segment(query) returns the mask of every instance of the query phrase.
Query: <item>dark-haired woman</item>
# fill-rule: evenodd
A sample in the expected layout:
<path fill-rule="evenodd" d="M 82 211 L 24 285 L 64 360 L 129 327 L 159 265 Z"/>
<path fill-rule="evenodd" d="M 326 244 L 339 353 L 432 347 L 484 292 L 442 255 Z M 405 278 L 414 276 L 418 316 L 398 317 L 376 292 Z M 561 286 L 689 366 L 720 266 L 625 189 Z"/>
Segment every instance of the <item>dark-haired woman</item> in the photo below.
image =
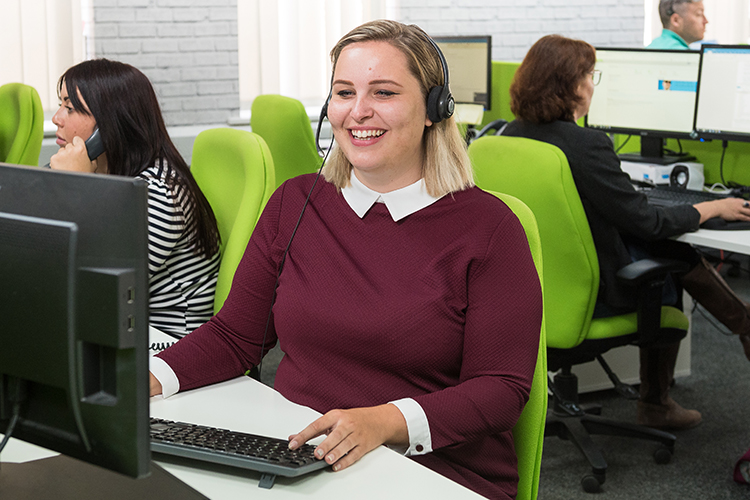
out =
<path fill-rule="evenodd" d="M 185 162 L 168 136 L 155 93 L 148 78 L 135 67 L 116 61 L 97 59 L 83 62 L 68 69 L 58 80 L 59 108 L 51 120 L 58 128 L 56 136 L 60 149 L 51 159 L 50 168 L 89 173 L 102 173 L 142 178 L 148 183 L 149 263 L 150 293 L 150 325 L 170 335 L 183 337 L 212 317 L 214 294 L 219 263 L 218 236 L 216 221 L 210 206 L 198 187 Z M 88 157 L 85 141 L 97 127 L 103 143 L 104 153 L 92 161 Z"/>
<path fill-rule="evenodd" d="M 588 43 L 551 34 L 540 39 L 532 46 L 518 70 L 511 86 L 511 108 L 517 119 L 507 126 L 502 135 L 525 137 L 549 143 L 560 148 L 566 156 L 587 217 L 598 254 L 601 280 L 595 316 L 607 316 L 635 309 L 634 296 L 614 279 L 618 269 L 647 255 L 679 258 L 691 264 L 691 270 L 679 279 L 681 286 L 741 339 L 746 355 L 750 360 L 750 317 L 747 304 L 734 294 L 716 271 L 687 244 L 671 241 L 669 237 L 696 230 L 707 219 L 718 216 L 728 220 L 750 220 L 750 208 L 739 198 L 666 208 L 650 205 L 645 195 L 634 189 L 627 174 L 622 171 L 611 141 L 604 133 L 577 126 L 576 121 L 587 113 L 598 77 L 607 78 L 595 71 L 595 49 Z M 684 409 L 668 396 L 680 343 L 661 349 L 641 349 L 641 398 L 638 404 L 638 423 L 659 428 L 688 428 L 700 423 L 701 417 L 697 411 Z"/>

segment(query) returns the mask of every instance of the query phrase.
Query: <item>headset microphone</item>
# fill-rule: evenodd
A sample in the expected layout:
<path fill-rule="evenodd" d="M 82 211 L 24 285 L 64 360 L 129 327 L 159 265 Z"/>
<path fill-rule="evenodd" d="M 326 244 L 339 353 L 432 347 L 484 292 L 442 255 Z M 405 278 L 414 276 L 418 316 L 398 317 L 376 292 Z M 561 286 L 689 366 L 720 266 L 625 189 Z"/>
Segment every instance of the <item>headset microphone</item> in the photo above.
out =
<path fill-rule="evenodd" d="M 323 120 L 327 117 L 327 113 L 328 105 L 330 101 L 332 93 L 332 88 L 321 110 L 319 117 L 315 138 L 315 142 L 318 152 L 321 157 L 325 157 L 326 155 L 322 148 L 320 146 L 319 140 L 322 127 Z"/>

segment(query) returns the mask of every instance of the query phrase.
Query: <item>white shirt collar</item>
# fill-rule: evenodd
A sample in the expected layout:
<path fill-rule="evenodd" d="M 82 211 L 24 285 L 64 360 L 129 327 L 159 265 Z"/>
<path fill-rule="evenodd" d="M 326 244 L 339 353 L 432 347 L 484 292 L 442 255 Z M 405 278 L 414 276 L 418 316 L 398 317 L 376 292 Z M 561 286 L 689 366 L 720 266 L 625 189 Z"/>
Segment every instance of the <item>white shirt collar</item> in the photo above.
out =
<path fill-rule="evenodd" d="M 396 222 L 436 202 L 441 197 L 435 198 L 428 194 L 423 179 L 403 188 L 386 193 L 378 193 L 365 186 L 352 171 L 350 175 L 350 184 L 341 190 L 345 199 L 354 212 L 362 219 L 375 202 L 381 202 L 385 204 L 392 218 Z"/>

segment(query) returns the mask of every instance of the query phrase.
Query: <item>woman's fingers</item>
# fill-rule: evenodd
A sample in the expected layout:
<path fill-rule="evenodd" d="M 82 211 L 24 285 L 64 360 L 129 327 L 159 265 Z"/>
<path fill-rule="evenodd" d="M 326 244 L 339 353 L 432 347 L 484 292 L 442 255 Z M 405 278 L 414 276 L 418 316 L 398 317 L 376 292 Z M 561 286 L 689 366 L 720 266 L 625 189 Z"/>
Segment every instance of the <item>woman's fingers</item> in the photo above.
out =
<path fill-rule="evenodd" d="M 360 459 L 367 453 L 382 444 L 402 444 L 409 441 L 405 421 L 399 410 L 392 404 L 368 408 L 359 408 L 347 410 L 332 410 L 310 424 L 298 434 L 290 436 L 290 448 L 295 449 L 307 441 L 323 434 L 328 435 L 316 448 L 315 456 L 333 465 L 336 471 L 345 469 Z"/>

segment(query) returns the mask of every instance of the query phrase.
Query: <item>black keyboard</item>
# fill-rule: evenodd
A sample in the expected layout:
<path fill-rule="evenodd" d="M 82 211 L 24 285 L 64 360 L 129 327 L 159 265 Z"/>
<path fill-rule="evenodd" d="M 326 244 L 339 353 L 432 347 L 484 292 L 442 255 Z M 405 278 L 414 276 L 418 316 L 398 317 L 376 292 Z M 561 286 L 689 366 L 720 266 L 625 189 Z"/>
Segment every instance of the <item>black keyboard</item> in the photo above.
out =
<path fill-rule="evenodd" d="M 165 420 L 151 417 L 150 425 L 151 451 L 159 453 L 257 471 L 261 473 L 260 487 L 271 488 L 276 476 L 294 477 L 327 467 L 327 463 L 314 457 L 315 446 L 306 443 L 296 450 L 289 450 L 287 440 L 174 421 Z"/>
<path fill-rule="evenodd" d="M 650 203 L 657 206 L 693 205 L 697 203 L 722 199 L 729 197 L 731 195 L 704 191 L 689 190 L 672 186 L 656 186 L 644 191 Z M 700 227 L 704 229 L 721 230 L 750 230 L 750 222 L 744 221 L 726 221 L 718 217 L 706 220 Z"/>
<path fill-rule="evenodd" d="M 666 185 L 664 186 L 656 186 L 645 191 L 650 203 L 659 206 L 692 205 L 700 202 L 711 201 L 728 197 L 727 194 L 716 193 L 704 191 L 690 190 Z"/>

